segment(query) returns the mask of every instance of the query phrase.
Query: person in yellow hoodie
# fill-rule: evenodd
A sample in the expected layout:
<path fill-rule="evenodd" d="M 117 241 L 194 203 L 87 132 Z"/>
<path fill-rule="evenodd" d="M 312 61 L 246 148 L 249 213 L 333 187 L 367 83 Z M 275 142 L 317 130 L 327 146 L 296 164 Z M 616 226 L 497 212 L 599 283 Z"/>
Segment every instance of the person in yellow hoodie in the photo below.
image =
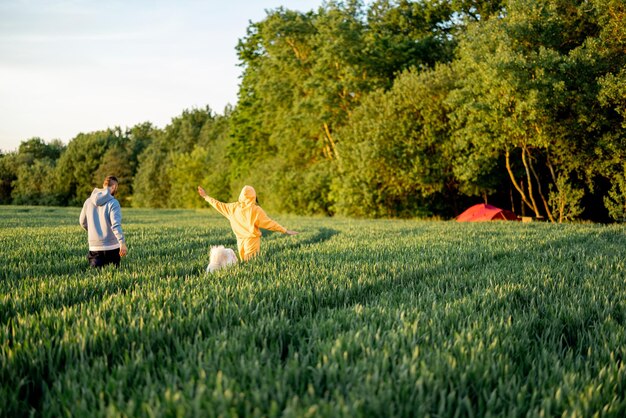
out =
<path fill-rule="evenodd" d="M 227 218 L 230 222 L 231 227 L 237 239 L 238 252 L 241 260 L 246 261 L 257 255 L 260 250 L 261 232 L 259 228 L 275 231 L 290 235 L 295 235 L 299 232 L 288 230 L 267 216 L 265 212 L 261 207 L 257 205 L 256 193 L 253 187 L 245 185 L 242 189 L 237 202 L 228 203 L 224 203 L 207 195 L 204 189 L 198 185 L 198 193 L 202 197 L 221 214 Z"/>

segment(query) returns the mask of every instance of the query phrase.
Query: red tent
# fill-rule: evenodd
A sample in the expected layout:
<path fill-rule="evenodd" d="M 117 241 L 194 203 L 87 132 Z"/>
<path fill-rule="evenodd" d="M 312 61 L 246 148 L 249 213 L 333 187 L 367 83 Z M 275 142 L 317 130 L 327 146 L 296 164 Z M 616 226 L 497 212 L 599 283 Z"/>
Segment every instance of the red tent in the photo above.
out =
<path fill-rule="evenodd" d="M 504 210 L 488 204 L 478 204 L 469 208 L 458 216 L 456 220 L 460 222 L 472 222 L 498 220 L 517 220 L 517 217 L 512 211 Z"/>

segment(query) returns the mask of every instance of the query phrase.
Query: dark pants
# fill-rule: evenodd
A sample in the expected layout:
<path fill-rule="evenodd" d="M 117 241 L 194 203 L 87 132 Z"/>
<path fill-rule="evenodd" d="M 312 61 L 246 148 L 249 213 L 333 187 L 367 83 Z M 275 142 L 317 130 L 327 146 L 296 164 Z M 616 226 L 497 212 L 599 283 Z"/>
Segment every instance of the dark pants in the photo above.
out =
<path fill-rule="evenodd" d="M 88 255 L 88 259 L 91 267 L 95 267 L 99 268 L 109 264 L 113 264 L 119 268 L 120 260 L 119 247 L 118 249 L 102 251 L 89 251 Z"/>

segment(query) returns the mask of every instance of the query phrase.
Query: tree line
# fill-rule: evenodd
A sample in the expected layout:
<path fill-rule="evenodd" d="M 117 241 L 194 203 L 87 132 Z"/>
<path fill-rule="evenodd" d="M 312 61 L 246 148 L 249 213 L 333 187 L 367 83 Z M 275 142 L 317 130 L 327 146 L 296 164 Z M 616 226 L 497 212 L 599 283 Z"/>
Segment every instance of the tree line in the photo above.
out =
<path fill-rule="evenodd" d="M 351 0 L 326 2 L 316 10 L 301 12 L 280 8 L 270 10 L 261 22 L 251 22 L 236 49 L 243 70 L 237 104 L 218 114 L 209 108 L 185 110 L 161 130 L 148 122 L 123 130 L 118 128 L 78 135 L 67 144 L 34 138 L 22 142 L 18 150 L 0 156 L 0 203 L 68 205 L 80 204 L 108 173 L 120 177 L 120 200 L 127 206 L 164 208 L 204 206 L 195 189 L 201 183 L 218 199 L 233 200 L 244 183 L 256 186 L 262 205 L 274 212 L 369 217 L 453 217 L 472 203 L 487 202 L 522 215 L 541 217 L 557 223 L 576 219 L 625 221 L 626 215 L 626 6 L 625 0 L 378 0 L 367 3 Z"/>

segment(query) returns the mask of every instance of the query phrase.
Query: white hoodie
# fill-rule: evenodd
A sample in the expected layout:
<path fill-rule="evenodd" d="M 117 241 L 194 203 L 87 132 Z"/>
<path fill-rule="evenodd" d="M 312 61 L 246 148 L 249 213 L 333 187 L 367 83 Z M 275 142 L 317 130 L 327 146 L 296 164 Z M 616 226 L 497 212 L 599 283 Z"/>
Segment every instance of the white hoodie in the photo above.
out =
<path fill-rule="evenodd" d="M 85 202 L 81 211 L 79 221 L 80 225 L 88 231 L 89 251 L 102 251 L 118 249 L 125 240 L 121 225 L 122 218 L 121 213 L 121 208 L 119 202 L 110 194 L 109 189 L 106 187 L 102 189 L 95 188 L 91 195 Z"/>

